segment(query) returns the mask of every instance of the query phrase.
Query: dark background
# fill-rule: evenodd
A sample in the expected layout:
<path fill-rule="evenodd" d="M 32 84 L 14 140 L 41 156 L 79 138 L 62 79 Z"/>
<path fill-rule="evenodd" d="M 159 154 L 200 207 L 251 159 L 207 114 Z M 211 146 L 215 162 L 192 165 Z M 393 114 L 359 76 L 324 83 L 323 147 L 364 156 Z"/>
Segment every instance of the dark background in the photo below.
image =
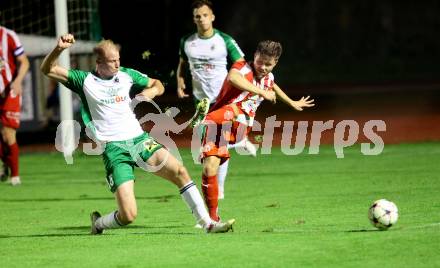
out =
<path fill-rule="evenodd" d="M 342 0 L 332 1 L 320 0 L 298 1 L 279 0 L 271 1 L 256 0 L 252 1 L 213 1 L 216 18 L 214 26 L 234 37 L 245 53 L 248 60 L 252 59 L 254 49 L 259 40 L 272 39 L 280 41 L 285 49 L 275 73 L 278 83 L 287 86 L 302 84 L 345 82 L 426 81 L 438 79 L 440 72 L 439 62 L 440 58 L 440 1 L 431 0 L 419 1 L 396 1 L 384 0 L 354 1 Z M 100 3 L 100 12 L 103 37 L 112 39 L 122 45 L 121 57 L 124 65 L 133 66 L 172 84 L 175 79 L 170 77 L 170 73 L 177 67 L 179 39 L 185 34 L 195 30 L 192 20 L 191 0 L 173 1 L 147 1 L 135 0 L 125 1 L 126 5 L 121 5 L 121 1 L 107 0 Z M 143 60 L 141 54 L 148 49 L 152 54 L 149 60 Z"/>
<path fill-rule="evenodd" d="M 244 51 L 248 60 L 252 59 L 254 50 L 259 40 L 272 39 L 282 42 L 284 52 L 274 73 L 277 83 L 294 99 L 304 95 L 312 95 L 317 106 L 299 113 L 292 111 L 285 105 L 272 105 L 265 102 L 259 110 L 257 120 L 264 122 L 265 118 L 274 115 L 280 120 L 338 121 L 349 119 L 356 120 L 362 129 L 363 122 L 374 119 L 385 120 L 388 131 L 380 133 L 386 143 L 391 143 L 439 139 L 440 132 L 436 122 L 440 115 L 440 1 L 406 1 L 376 0 L 361 1 L 339 0 L 319 0 L 299 1 L 283 0 L 265 1 L 261 0 L 247 1 L 213 0 L 215 17 L 214 27 L 232 36 Z M 120 6 L 118 0 L 101 2 L 100 9 L 103 37 L 113 39 L 122 45 L 122 64 L 136 67 L 150 75 L 158 77 L 167 84 L 166 94 L 158 99 L 162 107 L 177 106 L 183 111 L 182 119 L 189 119 L 194 109 L 192 100 L 176 100 L 175 76 L 169 75 L 177 68 L 179 41 L 182 36 L 196 30 L 192 20 L 191 1 L 130 1 L 131 5 Z M 333 143 L 333 131 L 323 133 L 322 142 Z M 149 60 L 143 60 L 141 55 L 146 49 L 153 53 Z M 181 139 L 183 144 L 188 141 L 188 135 L 175 136 Z"/>
<path fill-rule="evenodd" d="M 214 27 L 234 37 L 250 61 L 257 42 L 266 39 L 272 39 L 280 41 L 285 49 L 275 73 L 277 81 L 282 85 L 289 86 L 303 84 L 349 83 L 427 81 L 437 80 L 440 74 L 440 0 L 408 0 L 404 1 L 382 0 L 313 0 L 301 1 L 295 0 L 249 1 L 213 0 L 215 17 Z M 84 38 L 75 31 L 92 33 L 87 38 L 98 40 L 102 37 L 116 41 L 122 45 L 122 61 L 123 65 L 139 69 L 152 76 L 157 76 L 171 85 L 176 81 L 170 74 L 177 67 L 179 41 L 182 36 L 196 30 L 192 20 L 191 0 L 68 0 L 69 22 L 83 21 L 80 5 L 84 7 L 91 7 L 94 13 L 85 13 L 95 19 L 93 23 L 70 25 L 77 38 Z M 37 28 L 44 28 L 42 35 L 55 36 L 54 9 L 54 0 L 29 1 L 25 0 L 0 0 L 0 23 L 13 29 L 23 26 L 20 33 L 34 34 Z M 150 51 L 153 55 L 147 60 L 142 59 L 143 51 Z M 8 25 L 8 18 L 14 18 L 18 25 Z"/>

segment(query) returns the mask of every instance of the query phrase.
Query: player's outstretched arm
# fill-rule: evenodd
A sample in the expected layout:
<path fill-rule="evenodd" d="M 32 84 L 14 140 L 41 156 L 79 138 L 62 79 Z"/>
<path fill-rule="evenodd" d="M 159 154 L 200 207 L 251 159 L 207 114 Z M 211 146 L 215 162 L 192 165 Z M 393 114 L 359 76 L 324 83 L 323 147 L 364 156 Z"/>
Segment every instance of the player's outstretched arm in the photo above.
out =
<path fill-rule="evenodd" d="M 250 82 L 246 79 L 243 76 L 240 72 L 234 69 L 231 69 L 228 74 L 228 78 L 232 85 L 241 90 L 250 92 L 259 95 L 265 99 L 272 102 L 272 103 L 276 103 L 276 96 L 274 92 L 263 90 L 257 87 Z"/>
<path fill-rule="evenodd" d="M 179 62 L 176 73 L 177 83 L 177 92 L 178 98 L 182 98 L 189 97 L 189 95 L 185 93 L 186 86 L 185 83 L 185 74 L 186 68 L 188 64 L 182 57 L 180 57 Z"/>
<path fill-rule="evenodd" d="M 44 74 L 50 78 L 62 83 L 67 82 L 68 76 L 68 70 L 63 67 L 59 65 L 57 61 L 60 54 L 66 49 L 72 46 L 75 42 L 74 36 L 71 34 L 65 34 L 59 38 L 56 47 L 46 56 L 41 65 L 40 69 Z"/>
<path fill-rule="evenodd" d="M 302 111 L 304 109 L 303 108 L 315 106 L 314 101 L 314 99 L 310 99 L 310 96 L 304 97 L 297 101 L 292 100 L 291 98 L 287 96 L 284 92 L 278 85 L 274 84 L 273 88 L 276 94 L 282 101 L 290 106 L 294 109 L 298 111 Z"/>

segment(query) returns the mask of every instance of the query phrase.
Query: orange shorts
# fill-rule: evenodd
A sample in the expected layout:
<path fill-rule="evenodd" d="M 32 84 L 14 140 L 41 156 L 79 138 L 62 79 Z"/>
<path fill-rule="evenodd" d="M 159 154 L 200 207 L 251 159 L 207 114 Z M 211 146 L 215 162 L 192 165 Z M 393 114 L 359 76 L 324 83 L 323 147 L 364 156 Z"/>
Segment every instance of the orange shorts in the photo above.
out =
<path fill-rule="evenodd" d="M 235 121 L 237 110 L 234 114 L 234 110 L 231 106 L 227 105 L 219 109 L 208 113 L 204 122 L 205 129 L 202 142 L 202 159 L 209 156 L 216 156 L 220 158 L 222 163 L 231 157 L 230 156 L 227 146 L 229 144 L 233 144 L 247 136 L 249 132 L 250 128 L 245 125 Z"/>
<path fill-rule="evenodd" d="M 22 96 L 13 94 L 10 90 L 6 89 L 6 95 L 0 97 L 0 123 L 4 126 L 10 127 L 16 129 L 18 129 L 20 125 L 21 97 Z"/>

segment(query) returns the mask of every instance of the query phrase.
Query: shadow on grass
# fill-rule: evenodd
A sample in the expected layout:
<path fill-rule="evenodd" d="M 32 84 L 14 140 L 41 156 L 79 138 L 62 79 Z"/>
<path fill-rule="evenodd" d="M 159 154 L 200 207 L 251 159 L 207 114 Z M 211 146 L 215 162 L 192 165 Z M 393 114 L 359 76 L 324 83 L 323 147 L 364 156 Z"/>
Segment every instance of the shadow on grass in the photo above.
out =
<path fill-rule="evenodd" d="M 179 236 L 183 235 L 194 236 L 201 235 L 205 235 L 205 233 L 203 232 L 198 233 L 182 232 L 170 233 L 152 232 L 148 232 L 142 233 L 139 232 L 135 233 L 129 233 L 132 235 L 142 235 L 146 236 L 151 235 L 168 235 L 166 236 L 174 235 Z"/>
<path fill-rule="evenodd" d="M 117 233 L 105 233 L 102 235 L 92 236 L 88 231 L 90 227 L 79 226 L 81 227 L 73 227 L 57 228 L 60 230 L 85 230 L 81 233 L 65 234 L 41 234 L 19 235 L 0 235 L 0 239 L 7 239 L 28 238 L 43 238 L 58 237 L 62 238 L 69 237 L 84 237 L 89 236 L 87 237 L 117 236 Z M 173 233 L 167 232 L 160 232 L 154 231 L 150 232 L 146 232 L 132 232 L 127 235 L 141 235 L 145 236 L 154 235 L 179 235 L 177 236 L 184 235 L 188 235 L 192 236 L 204 234 L 201 230 L 200 233 L 188 232 L 177 232 Z M 143 227 L 139 228 L 137 225 L 132 227 L 128 227 L 123 229 L 144 229 L 148 228 L 152 229 L 161 228 L 175 228 L 177 227 L 170 227 L 166 226 L 158 227 Z M 182 228 L 180 225 L 178 228 Z"/>
<path fill-rule="evenodd" d="M 188 228 L 188 226 L 169 225 L 167 226 L 153 226 L 133 225 L 129 225 L 121 228 L 122 229 L 175 229 Z M 55 230 L 66 231 L 88 231 L 90 230 L 90 226 L 67 226 L 63 227 L 55 228 Z"/>
<path fill-rule="evenodd" d="M 24 199 L 0 199 L 0 202 L 50 202 L 71 201 L 83 201 L 87 200 L 92 201 L 110 200 L 114 200 L 114 196 L 108 197 L 90 197 L 86 195 L 82 195 L 77 198 L 46 198 Z M 137 200 L 155 200 L 158 202 L 167 202 L 170 200 L 168 199 L 173 199 L 177 198 L 177 195 L 165 195 L 161 196 L 142 197 L 136 197 Z"/>
<path fill-rule="evenodd" d="M 287 234 L 294 234 L 315 233 L 329 233 L 340 232 L 338 231 L 331 230 L 315 229 L 316 230 L 311 229 L 307 230 L 299 229 L 294 230 L 290 229 L 275 229 L 271 227 L 261 230 L 262 233 L 271 233 L 278 234 L 282 233 Z M 373 229 L 357 229 L 355 230 L 344 230 L 341 232 L 348 233 L 359 233 L 376 232 L 380 232 L 385 230 Z"/>
<path fill-rule="evenodd" d="M 348 230 L 343 232 L 350 233 L 356 233 L 371 232 L 379 232 L 384 230 L 374 229 L 359 229 L 357 230 Z"/>
<path fill-rule="evenodd" d="M 54 237 L 71 237 L 88 236 L 92 236 L 88 233 L 82 233 L 78 234 L 40 234 L 22 235 L 0 235 L 0 239 L 19 238 L 35 238 Z M 111 235 L 115 235 L 113 234 L 108 234 Z"/>

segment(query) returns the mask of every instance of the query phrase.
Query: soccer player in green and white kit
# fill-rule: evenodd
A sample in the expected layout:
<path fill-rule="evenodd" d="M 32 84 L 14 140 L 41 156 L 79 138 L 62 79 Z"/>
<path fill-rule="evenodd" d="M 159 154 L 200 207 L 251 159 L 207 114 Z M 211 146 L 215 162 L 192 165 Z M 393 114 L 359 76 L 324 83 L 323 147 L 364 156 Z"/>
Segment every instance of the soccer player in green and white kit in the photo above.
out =
<path fill-rule="evenodd" d="M 192 125 L 197 125 L 207 113 L 209 108 L 209 104 L 215 102 L 228 72 L 227 67 L 228 59 L 233 63 L 240 61 L 244 61 L 243 53 L 234 39 L 230 36 L 214 28 L 213 25 L 214 17 L 212 3 L 208 0 L 196 0 L 192 2 L 193 16 L 193 20 L 197 27 L 197 32 L 186 35 L 181 40 L 179 53 L 180 57 L 177 72 L 177 94 L 179 98 L 184 98 L 190 96 L 184 92 L 186 88 L 185 81 L 185 72 L 189 66 L 191 72 L 193 95 L 196 102 L 197 110 L 204 110 L 199 118 L 198 117 Z M 219 199 L 224 199 L 224 183 L 228 168 L 228 160 L 219 167 L 218 173 Z M 240 147 L 244 148 L 250 155 L 256 156 L 256 150 L 254 145 L 249 142 L 247 138 L 237 143 L 229 145 L 229 148 Z M 207 98 L 209 103 L 205 103 Z"/>
<path fill-rule="evenodd" d="M 97 139 L 105 144 L 105 149 L 103 155 L 109 186 L 116 198 L 119 209 L 103 216 L 96 211 L 91 214 L 92 225 L 91 234 L 101 234 L 104 229 L 117 228 L 132 223 L 137 216 L 137 207 L 134 192 L 134 179 L 133 170 L 135 166 L 145 164 L 156 169 L 155 174 L 175 184 L 180 190 L 180 194 L 192 211 L 198 223 L 202 225 L 207 232 L 228 232 L 232 227 L 234 220 L 223 222 L 216 222 L 211 220 L 205 207 L 200 193 L 190 178 L 186 168 L 177 161 L 169 152 L 143 131 L 130 105 L 133 100 L 129 97 L 133 94 L 138 98 L 144 98 L 150 100 L 164 92 L 164 86 L 160 81 L 149 77 L 135 70 L 120 66 L 119 46 L 115 45 L 111 40 L 103 40 L 93 49 L 96 56 L 96 69 L 92 72 L 77 70 L 68 70 L 57 64 L 57 60 L 62 51 L 72 46 L 75 40 L 72 34 L 65 34 L 59 38 L 56 46 L 45 58 L 41 66 L 41 71 L 50 78 L 62 83 L 67 87 L 79 95 L 83 104 L 82 116 L 85 121 L 92 120 L 94 133 Z"/>

